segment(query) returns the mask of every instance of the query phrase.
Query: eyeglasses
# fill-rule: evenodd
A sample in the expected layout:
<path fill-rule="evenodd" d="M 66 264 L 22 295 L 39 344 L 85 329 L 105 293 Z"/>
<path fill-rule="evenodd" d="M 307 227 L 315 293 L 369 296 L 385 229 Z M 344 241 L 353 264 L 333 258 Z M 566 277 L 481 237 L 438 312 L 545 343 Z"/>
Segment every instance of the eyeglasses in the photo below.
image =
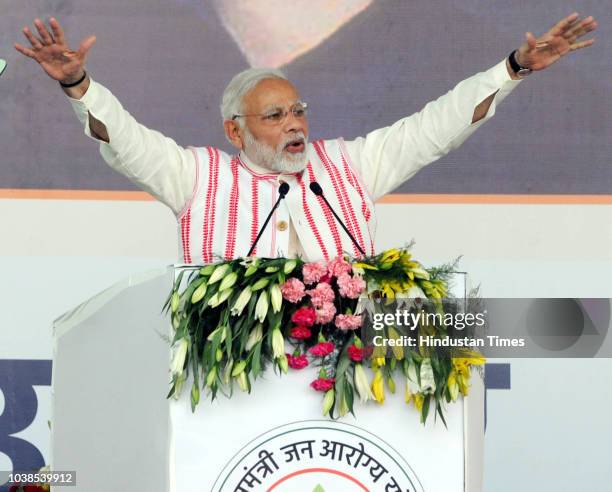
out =
<path fill-rule="evenodd" d="M 306 118 L 308 106 L 307 103 L 299 101 L 292 106 L 288 110 L 278 107 L 270 110 L 264 113 L 254 114 L 236 114 L 232 116 L 232 121 L 239 117 L 255 116 L 259 117 L 262 123 L 271 126 L 280 125 L 285 121 L 289 113 L 292 113 L 295 118 L 300 120 Z"/>

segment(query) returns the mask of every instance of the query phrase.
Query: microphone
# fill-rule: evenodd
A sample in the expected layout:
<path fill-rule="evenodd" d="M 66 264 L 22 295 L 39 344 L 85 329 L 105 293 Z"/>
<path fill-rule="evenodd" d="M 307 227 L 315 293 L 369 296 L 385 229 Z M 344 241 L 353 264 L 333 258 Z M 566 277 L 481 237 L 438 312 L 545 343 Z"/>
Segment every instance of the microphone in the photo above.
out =
<path fill-rule="evenodd" d="M 276 202 L 267 217 L 257 236 L 250 249 L 247 256 L 251 256 L 251 255 L 257 244 L 261 236 L 272 216 L 274 212 L 278 207 L 282 199 L 284 199 L 290 188 L 289 184 L 283 181 L 279 187 L 279 196 Z"/>
<path fill-rule="evenodd" d="M 354 237 L 347 228 L 344 223 L 336 213 L 327 200 L 324 195 L 321 187 L 316 181 L 312 181 L 309 186 L 312 192 L 316 195 L 321 197 L 325 202 L 337 221 L 342 227 L 353 243 L 363 256 L 367 256 L 364 251 L 358 243 Z"/>

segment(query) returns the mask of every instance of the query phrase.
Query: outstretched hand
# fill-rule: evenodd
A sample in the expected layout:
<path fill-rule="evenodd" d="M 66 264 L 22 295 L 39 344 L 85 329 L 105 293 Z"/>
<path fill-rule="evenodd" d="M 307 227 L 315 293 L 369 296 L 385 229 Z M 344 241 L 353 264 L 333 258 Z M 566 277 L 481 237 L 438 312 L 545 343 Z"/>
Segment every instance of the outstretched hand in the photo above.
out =
<path fill-rule="evenodd" d="M 595 30 L 597 26 L 595 19 L 591 16 L 581 19 L 578 13 L 574 13 L 560 21 L 547 32 L 541 36 L 537 38 L 530 32 L 525 33 L 526 40 L 517 53 L 517 61 L 520 65 L 535 71 L 544 69 L 555 63 L 561 58 L 571 52 L 594 45 L 595 39 L 579 41 L 584 35 Z"/>
<path fill-rule="evenodd" d="M 32 47 L 26 47 L 18 43 L 14 45 L 15 49 L 24 55 L 36 60 L 47 74 L 53 79 L 65 83 L 71 83 L 77 81 L 83 76 L 86 59 L 89 51 L 96 41 L 96 36 L 89 36 L 82 41 L 77 51 L 71 50 L 64 38 L 64 33 L 59 23 L 54 17 L 48 21 L 51 28 L 51 34 L 40 19 L 35 19 L 34 24 L 40 37 L 35 36 L 27 25 L 22 31 Z"/>

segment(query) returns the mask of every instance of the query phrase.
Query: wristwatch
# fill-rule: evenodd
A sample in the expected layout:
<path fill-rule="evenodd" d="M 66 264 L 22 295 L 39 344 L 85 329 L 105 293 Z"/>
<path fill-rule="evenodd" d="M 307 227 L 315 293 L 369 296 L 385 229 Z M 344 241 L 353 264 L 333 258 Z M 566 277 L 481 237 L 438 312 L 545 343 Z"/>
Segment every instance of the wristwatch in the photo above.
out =
<path fill-rule="evenodd" d="M 520 77 L 525 77 L 531 74 L 533 70 L 529 68 L 521 66 L 516 59 L 516 54 L 518 51 L 517 49 L 510 54 L 508 59 L 511 67 L 514 72 Z"/>

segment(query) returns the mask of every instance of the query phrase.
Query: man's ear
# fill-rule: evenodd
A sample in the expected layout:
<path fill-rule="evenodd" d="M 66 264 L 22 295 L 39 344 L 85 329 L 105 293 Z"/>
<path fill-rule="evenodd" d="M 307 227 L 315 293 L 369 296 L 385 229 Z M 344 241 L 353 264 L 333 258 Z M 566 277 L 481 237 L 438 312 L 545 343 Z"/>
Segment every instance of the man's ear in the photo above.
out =
<path fill-rule="evenodd" d="M 233 120 L 224 120 L 224 127 L 225 133 L 228 139 L 237 149 L 242 150 L 243 148 L 243 142 L 242 131 L 239 126 L 237 122 Z"/>

